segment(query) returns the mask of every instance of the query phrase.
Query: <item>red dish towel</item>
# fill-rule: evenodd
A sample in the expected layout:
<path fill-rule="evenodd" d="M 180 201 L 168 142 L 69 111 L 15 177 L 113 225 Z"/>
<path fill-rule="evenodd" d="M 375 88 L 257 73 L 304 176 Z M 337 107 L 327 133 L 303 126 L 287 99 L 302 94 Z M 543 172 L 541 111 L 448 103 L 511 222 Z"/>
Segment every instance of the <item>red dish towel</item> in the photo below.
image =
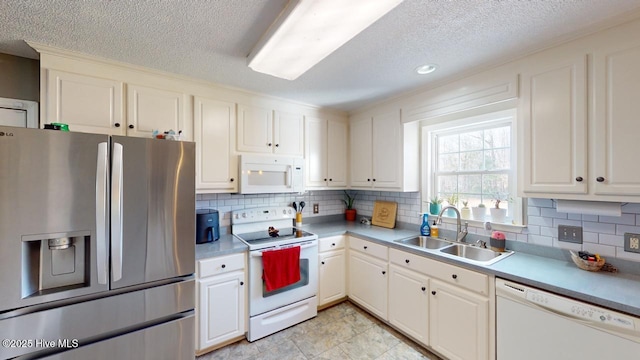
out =
<path fill-rule="evenodd" d="M 263 270 L 263 279 L 265 283 L 267 291 L 272 291 L 295 283 L 300 281 L 300 246 L 276 250 L 266 251 L 262 252 Z"/>

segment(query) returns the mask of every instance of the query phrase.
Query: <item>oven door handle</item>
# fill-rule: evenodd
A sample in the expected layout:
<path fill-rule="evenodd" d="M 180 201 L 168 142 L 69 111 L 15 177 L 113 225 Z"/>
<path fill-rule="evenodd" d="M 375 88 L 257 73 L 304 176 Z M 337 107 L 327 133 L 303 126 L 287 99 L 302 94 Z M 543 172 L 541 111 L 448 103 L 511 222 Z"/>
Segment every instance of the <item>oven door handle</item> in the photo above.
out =
<path fill-rule="evenodd" d="M 251 252 L 250 255 L 252 257 L 262 257 L 262 251 L 254 251 L 256 252 Z M 317 246 L 317 244 L 308 244 L 304 245 L 301 245 L 300 248 L 301 250 Z M 269 251 L 268 249 L 267 251 Z"/>

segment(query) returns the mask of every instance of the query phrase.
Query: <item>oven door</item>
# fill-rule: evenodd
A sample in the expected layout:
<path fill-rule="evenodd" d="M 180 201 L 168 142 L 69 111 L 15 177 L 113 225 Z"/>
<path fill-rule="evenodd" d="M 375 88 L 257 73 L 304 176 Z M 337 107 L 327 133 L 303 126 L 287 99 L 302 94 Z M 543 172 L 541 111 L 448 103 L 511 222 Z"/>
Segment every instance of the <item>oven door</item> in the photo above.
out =
<path fill-rule="evenodd" d="M 262 276 L 263 271 L 262 256 L 262 250 L 250 251 L 249 274 L 250 278 L 249 285 L 249 308 L 250 316 L 255 316 L 301 300 L 309 298 L 317 294 L 318 282 L 318 239 L 310 240 L 297 244 L 301 246 L 300 254 L 300 281 L 294 284 L 269 292 L 266 290 Z"/>

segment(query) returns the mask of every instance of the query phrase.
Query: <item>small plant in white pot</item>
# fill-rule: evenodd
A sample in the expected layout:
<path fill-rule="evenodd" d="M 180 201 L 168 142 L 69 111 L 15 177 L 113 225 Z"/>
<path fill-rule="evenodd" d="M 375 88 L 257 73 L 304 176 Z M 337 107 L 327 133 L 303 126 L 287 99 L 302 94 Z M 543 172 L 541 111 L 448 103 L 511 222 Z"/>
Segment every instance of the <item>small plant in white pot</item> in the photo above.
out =
<path fill-rule="evenodd" d="M 500 203 L 503 202 L 508 201 L 508 195 L 504 196 L 500 194 L 497 194 L 494 199 L 495 207 L 490 209 L 491 217 L 491 221 L 495 223 L 504 223 L 506 218 L 507 213 L 507 209 L 500 208 Z"/>
<path fill-rule="evenodd" d="M 462 202 L 463 206 L 460 211 L 462 219 L 471 219 L 471 210 L 468 206 L 468 200 L 463 200 Z"/>
<path fill-rule="evenodd" d="M 484 222 L 486 215 L 486 206 L 482 203 L 480 203 L 477 207 L 473 207 L 472 210 L 473 219 L 475 220 Z"/>

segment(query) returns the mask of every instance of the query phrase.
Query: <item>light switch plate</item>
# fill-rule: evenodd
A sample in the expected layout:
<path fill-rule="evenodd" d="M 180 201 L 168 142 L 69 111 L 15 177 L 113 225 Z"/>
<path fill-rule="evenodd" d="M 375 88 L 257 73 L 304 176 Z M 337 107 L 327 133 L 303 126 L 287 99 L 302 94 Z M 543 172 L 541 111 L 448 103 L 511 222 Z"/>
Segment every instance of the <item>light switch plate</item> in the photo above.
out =
<path fill-rule="evenodd" d="M 319 205 L 318 203 L 314 203 L 313 206 L 313 214 L 318 214 L 319 212 Z"/>
<path fill-rule="evenodd" d="M 558 241 L 569 242 L 578 244 L 582 244 L 582 227 L 576 226 L 558 225 Z"/>
<path fill-rule="evenodd" d="M 625 252 L 629 252 L 640 253 L 640 234 L 630 233 L 625 233 L 624 236 L 624 250 Z"/>

